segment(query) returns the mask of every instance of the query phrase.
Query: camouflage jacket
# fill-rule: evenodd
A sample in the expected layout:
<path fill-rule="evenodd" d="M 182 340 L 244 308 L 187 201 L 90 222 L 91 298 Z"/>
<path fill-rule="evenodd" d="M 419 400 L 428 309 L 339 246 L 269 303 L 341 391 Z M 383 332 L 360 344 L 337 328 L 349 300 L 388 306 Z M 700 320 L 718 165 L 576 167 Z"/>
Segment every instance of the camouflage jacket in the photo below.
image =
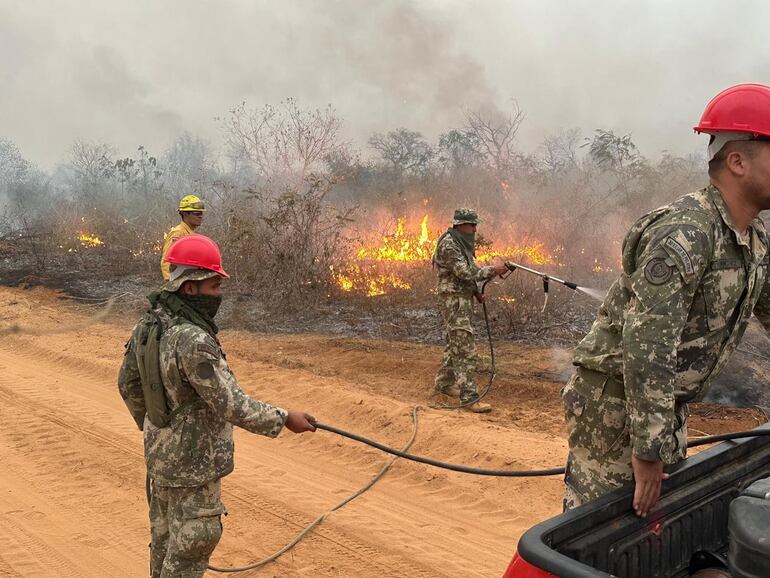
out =
<path fill-rule="evenodd" d="M 288 416 L 285 410 L 253 399 L 243 392 L 229 367 L 217 340 L 198 326 L 180 319 L 170 319 L 163 308 L 158 308 L 164 319 L 171 322 L 160 340 L 160 356 L 161 374 L 169 407 L 171 411 L 192 400 L 199 400 L 188 405 L 173 417 L 169 427 L 157 428 L 146 418 L 140 378 L 134 348 L 134 334 L 129 341 L 118 381 L 120 393 L 137 424 L 144 433 L 144 453 L 149 474 L 158 485 L 180 487 L 201 485 L 230 473 L 233 469 L 233 424 L 252 432 L 270 437 L 278 436 Z"/>
<path fill-rule="evenodd" d="M 438 285 L 437 290 L 439 294 L 462 294 L 470 298 L 478 289 L 478 283 L 494 276 L 494 269 L 490 267 L 479 268 L 473 263 L 469 264 L 461 249 L 451 236 L 447 234 L 440 239 L 437 245 L 433 262 L 438 271 Z"/>
<path fill-rule="evenodd" d="M 623 383 L 634 455 L 644 459 L 671 461 L 675 444 L 672 435 L 676 428 L 674 407 L 701 398 L 737 346 L 753 310 L 766 328 L 770 327 L 770 293 L 765 285 L 768 266 L 768 241 L 764 226 L 758 218 L 753 221 L 746 237 L 740 237 L 719 191 L 711 185 L 646 215 L 632 227 L 623 244 L 623 273 L 611 287 L 588 334 L 575 349 L 574 364 L 609 375 Z M 581 392 L 596 397 L 603 392 Z"/>

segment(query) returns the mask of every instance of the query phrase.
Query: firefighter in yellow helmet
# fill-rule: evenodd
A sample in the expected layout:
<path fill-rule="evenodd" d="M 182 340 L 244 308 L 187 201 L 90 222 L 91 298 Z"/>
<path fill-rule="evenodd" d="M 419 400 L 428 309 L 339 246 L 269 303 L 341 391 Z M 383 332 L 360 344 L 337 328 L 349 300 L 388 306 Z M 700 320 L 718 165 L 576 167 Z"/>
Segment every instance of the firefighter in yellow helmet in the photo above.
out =
<path fill-rule="evenodd" d="M 198 197 L 194 195 L 187 195 L 181 199 L 178 207 L 178 211 L 182 221 L 177 225 L 169 230 L 164 236 L 164 243 L 161 258 L 161 270 L 164 281 L 168 281 L 170 274 L 170 263 L 166 262 L 165 259 L 173 242 L 182 237 L 193 233 L 201 225 L 205 208 L 204 202 Z"/>

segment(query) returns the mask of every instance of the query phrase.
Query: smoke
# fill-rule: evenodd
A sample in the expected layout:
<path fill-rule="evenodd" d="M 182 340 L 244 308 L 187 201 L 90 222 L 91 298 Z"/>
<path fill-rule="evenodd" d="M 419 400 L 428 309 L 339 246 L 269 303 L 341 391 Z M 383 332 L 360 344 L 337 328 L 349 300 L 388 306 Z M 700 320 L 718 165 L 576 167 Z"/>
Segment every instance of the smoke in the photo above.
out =
<path fill-rule="evenodd" d="M 741 407 L 749 407 L 753 406 L 770 407 L 770 394 L 767 387 L 767 381 L 770 374 L 770 340 L 761 325 L 756 319 L 752 317 L 741 343 L 723 370 L 715 380 L 703 401 Z"/>
<path fill-rule="evenodd" d="M 728 3 L 711 0 L 653 1 L 643 2 L 592 0 L 569 4 L 552 0 L 519 4 L 498 0 L 472 4 L 455 0 L 391 1 L 363 4 L 356 0 L 304 1 L 231 0 L 216 3 L 175 0 L 159 3 L 147 0 L 107 5 L 78 0 L 62 4 L 0 0 L 0 80 L 0 125 L 4 136 L 19 144 L 33 162 L 48 166 L 60 160 L 74 138 L 109 142 L 126 151 L 140 144 L 159 151 L 184 129 L 214 141 L 218 128 L 213 119 L 244 99 L 255 106 L 293 96 L 304 106 L 333 105 L 345 120 L 349 138 L 362 146 L 371 134 L 404 126 L 434 140 L 445 127 L 458 125 L 465 107 L 504 106 L 514 97 L 527 114 L 518 142 L 526 151 L 560 128 L 577 126 L 586 134 L 599 127 L 632 134 L 646 156 L 655 156 L 665 148 L 681 154 L 704 144 L 690 130 L 708 99 L 730 83 L 766 80 L 770 55 L 764 48 L 764 25 L 770 15 L 770 5 L 759 0 Z"/>

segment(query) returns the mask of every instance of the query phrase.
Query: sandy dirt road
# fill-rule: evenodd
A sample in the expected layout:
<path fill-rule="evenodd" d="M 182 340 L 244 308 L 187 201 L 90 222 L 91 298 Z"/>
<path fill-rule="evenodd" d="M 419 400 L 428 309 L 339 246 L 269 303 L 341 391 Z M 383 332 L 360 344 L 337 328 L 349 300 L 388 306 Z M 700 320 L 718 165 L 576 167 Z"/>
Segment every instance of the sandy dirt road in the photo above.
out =
<path fill-rule="evenodd" d="M 134 314 L 113 316 L 69 333 L 0 335 L 0 576 L 140 577 L 146 575 L 148 534 L 141 439 L 119 396 L 114 383 Z M 331 516 L 291 552 L 273 564 L 243 576 L 500 576 L 513 554 L 517 540 L 529 526 L 560 511 L 561 485 L 559 478 L 519 479 L 473 477 L 400 460 L 373 490 Z M 224 349 L 244 389 L 257 398 L 286 407 L 311 411 L 319 420 L 400 447 L 411 436 L 411 407 L 427 402 L 439 353 L 436 347 L 309 335 L 267 336 L 227 330 L 221 334 Z M 236 433 L 236 471 L 223 482 L 223 499 L 228 509 L 224 536 L 211 562 L 221 566 L 241 565 L 265 556 L 285 544 L 310 521 L 367 482 L 388 459 L 381 453 L 325 432 L 296 436 L 287 432 L 274 441 L 240 431 Z M 565 452 L 558 398 L 565 353 L 505 345 L 501 347 L 500 377 L 492 398 L 497 410 L 489 416 L 426 409 L 420 413 L 420 429 L 412 452 L 458 463 L 501 469 L 553 467 L 562 464 Z M 71 304 L 52 291 L 0 288 L 0 328 L 14 324 L 39 329 L 79 325 L 97 309 Z M 715 413 L 710 417 L 696 417 L 695 425 L 712 433 L 757 425 L 750 412 Z"/>

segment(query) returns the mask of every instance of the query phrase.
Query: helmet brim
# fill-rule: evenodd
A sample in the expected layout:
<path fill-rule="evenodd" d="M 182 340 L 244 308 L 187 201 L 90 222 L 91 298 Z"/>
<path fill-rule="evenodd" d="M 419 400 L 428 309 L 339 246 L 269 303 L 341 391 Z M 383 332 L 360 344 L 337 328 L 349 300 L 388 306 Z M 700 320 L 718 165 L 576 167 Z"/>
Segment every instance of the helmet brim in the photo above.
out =
<path fill-rule="evenodd" d="M 228 275 L 221 275 L 219 272 L 207 269 L 195 269 L 193 270 L 185 271 L 181 276 L 175 279 L 167 281 L 159 288 L 163 291 L 172 292 L 178 291 L 182 284 L 187 281 L 198 281 L 208 279 L 216 276 L 225 277 Z"/>

